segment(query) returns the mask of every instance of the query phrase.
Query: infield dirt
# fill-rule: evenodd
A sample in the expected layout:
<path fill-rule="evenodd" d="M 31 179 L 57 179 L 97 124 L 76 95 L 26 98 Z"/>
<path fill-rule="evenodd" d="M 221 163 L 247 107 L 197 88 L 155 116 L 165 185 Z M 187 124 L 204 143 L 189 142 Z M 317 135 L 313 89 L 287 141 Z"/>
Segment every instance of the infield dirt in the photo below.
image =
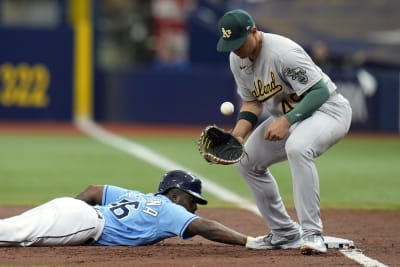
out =
<path fill-rule="evenodd" d="M 220 267 L 271 266 L 362 266 L 356 262 L 345 257 L 336 249 L 329 249 L 327 254 L 322 255 L 304 256 L 297 250 L 265 250 L 261 251 L 249 250 L 243 247 L 227 245 L 211 242 L 200 237 L 196 237 L 190 240 L 184 241 L 177 238 L 172 238 L 158 244 L 150 246 L 132 247 L 111 247 L 91 246 L 57 247 L 0 248 L 0 265 L 14 265 L 31 266 L 35 265 L 60 266 L 142 266 L 206 267 L 215 266 Z M 400 233 L 398 225 L 400 221 L 400 211 L 367 211 L 345 210 L 322 210 L 322 218 L 324 222 L 326 235 L 334 236 L 353 240 L 356 247 L 362 250 L 365 255 L 379 261 L 388 266 L 400 266 Z M 265 234 L 269 231 L 263 220 L 258 216 L 246 210 L 233 208 L 229 209 L 203 208 L 198 211 L 199 215 L 216 220 L 239 231 L 252 235 L 260 235 Z M 0 218 L 8 217 L 20 213 L 29 207 L 2 206 L 0 210 Z M 294 211 L 290 209 L 289 213 L 295 218 Z"/>

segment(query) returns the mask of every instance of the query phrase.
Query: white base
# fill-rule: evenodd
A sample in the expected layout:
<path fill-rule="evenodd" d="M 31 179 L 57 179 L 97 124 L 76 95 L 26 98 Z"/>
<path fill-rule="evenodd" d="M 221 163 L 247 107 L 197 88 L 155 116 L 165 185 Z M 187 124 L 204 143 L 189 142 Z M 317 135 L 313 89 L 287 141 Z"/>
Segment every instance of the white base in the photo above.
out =
<path fill-rule="evenodd" d="M 355 248 L 354 243 L 352 240 L 345 239 L 336 237 L 328 236 L 324 236 L 324 238 L 325 244 L 328 249 L 333 249 L 331 248 L 338 249 L 350 249 Z"/>

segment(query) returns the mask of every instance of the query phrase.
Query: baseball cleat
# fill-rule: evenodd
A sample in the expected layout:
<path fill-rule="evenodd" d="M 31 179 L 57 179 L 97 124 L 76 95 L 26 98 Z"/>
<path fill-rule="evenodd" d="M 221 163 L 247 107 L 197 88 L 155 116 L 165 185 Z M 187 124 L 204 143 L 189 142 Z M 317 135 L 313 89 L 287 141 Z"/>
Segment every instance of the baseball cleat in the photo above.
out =
<path fill-rule="evenodd" d="M 263 237 L 263 241 L 265 244 L 265 248 L 268 249 L 297 249 L 301 246 L 302 242 L 301 234 L 299 233 L 294 234 L 289 236 L 281 236 L 274 234 L 271 233 Z"/>
<path fill-rule="evenodd" d="M 327 252 L 327 248 L 324 242 L 322 235 L 318 234 L 314 234 L 303 237 L 303 243 L 300 247 L 301 253 L 304 255 L 309 255 L 316 254 L 325 253 Z"/>

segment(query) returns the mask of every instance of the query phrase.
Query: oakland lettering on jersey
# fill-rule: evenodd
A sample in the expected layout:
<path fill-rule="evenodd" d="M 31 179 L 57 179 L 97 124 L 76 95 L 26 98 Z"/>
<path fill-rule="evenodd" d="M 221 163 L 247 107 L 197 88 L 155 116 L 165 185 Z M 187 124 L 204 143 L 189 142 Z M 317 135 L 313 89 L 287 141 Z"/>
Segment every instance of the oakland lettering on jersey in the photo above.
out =
<path fill-rule="evenodd" d="M 252 95 L 256 97 L 258 101 L 263 102 L 267 100 L 282 91 L 283 87 L 282 85 L 278 84 L 275 83 L 275 75 L 272 71 L 270 74 L 271 78 L 271 81 L 265 84 L 259 79 L 256 80 L 258 81 L 254 81 L 254 87 L 251 91 Z"/>

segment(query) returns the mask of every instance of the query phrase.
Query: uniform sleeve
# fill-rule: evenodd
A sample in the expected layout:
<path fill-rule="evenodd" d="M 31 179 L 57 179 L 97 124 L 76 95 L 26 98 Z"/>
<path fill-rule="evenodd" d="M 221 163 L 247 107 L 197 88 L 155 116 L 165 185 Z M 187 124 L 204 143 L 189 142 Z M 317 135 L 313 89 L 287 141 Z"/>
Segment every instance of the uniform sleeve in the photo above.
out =
<path fill-rule="evenodd" d="M 198 216 L 188 211 L 183 207 L 174 203 L 167 203 L 169 204 L 164 206 L 161 215 L 160 213 L 159 230 L 166 231 L 173 234 L 174 236 L 178 236 L 182 239 L 187 239 L 192 237 L 191 235 L 187 235 L 185 232 L 190 223 L 198 217 Z"/>
<path fill-rule="evenodd" d="M 113 202 L 117 201 L 120 197 L 121 195 L 125 194 L 125 193 L 130 190 L 123 188 L 119 187 L 110 185 L 105 185 L 103 191 L 102 201 L 102 205 L 106 205 Z"/>
<path fill-rule="evenodd" d="M 330 94 L 325 82 L 321 80 L 315 85 L 309 89 L 307 93 L 297 106 L 291 111 L 284 115 L 292 125 L 296 122 L 304 119 L 312 115 L 312 113 L 316 110 L 329 98 Z"/>
<path fill-rule="evenodd" d="M 315 64 L 306 52 L 302 48 L 295 49 L 289 50 L 286 54 L 281 57 L 280 63 L 281 65 L 279 69 L 282 74 L 283 79 L 290 85 L 297 95 L 301 95 L 310 88 L 323 78 L 323 76 L 319 68 Z"/>

